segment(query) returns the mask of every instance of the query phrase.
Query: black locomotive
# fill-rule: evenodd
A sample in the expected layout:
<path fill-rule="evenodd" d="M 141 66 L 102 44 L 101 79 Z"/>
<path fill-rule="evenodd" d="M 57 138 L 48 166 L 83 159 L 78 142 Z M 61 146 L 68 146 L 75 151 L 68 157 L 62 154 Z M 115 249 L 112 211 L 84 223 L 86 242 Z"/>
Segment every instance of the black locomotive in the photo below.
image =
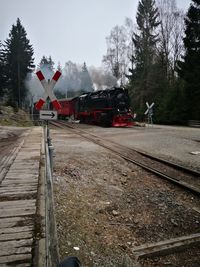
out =
<path fill-rule="evenodd" d="M 125 89 L 117 87 L 112 87 L 114 88 L 104 90 L 100 90 L 95 92 L 92 92 L 81 95 L 78 99 L 79 102 L 78 107 L 77 119 L 80 119 L 81 122 L 92 123 L 108 126 L 129 126 L 133 125 L 133 116 L 130 110 L 130 103 L 128 93 L 129 92 Z"/>

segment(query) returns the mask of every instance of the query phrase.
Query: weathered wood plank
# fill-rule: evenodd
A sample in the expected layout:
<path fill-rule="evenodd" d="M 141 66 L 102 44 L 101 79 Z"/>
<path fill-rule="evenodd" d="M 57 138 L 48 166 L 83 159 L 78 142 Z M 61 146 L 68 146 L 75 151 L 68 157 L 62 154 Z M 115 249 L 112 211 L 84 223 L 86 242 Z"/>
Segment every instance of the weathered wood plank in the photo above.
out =
<path fill-rule="evenodd" d="M 30 174 L 35 175 L 39 174 L 38 173 L 37 170 L 34 169 L 33 171 L 29 169 L 30 170 L 26 171 L 26 172 L 24 175 L 23 169 L 18 170 L 12 169 L 10 169 L 9 172 L 9 174 L 15 175 L 16 174 L 20 174 L 21 176 L 29 174 L 27 175 L 32 175 Z"/>
<path fill-rule="evenodd" d="M 26 173 L 28 172 L 24 173 L 20 172 L 18 173 L 10 173 L 6 174 L 6 178 L 3 182 L 3 183 L 9 180 L 17 180 L 15 181 L 20 180 L 18 181 L 23 180 L 27 181 L 31 180 L 35 181 L 35 179 L 38 179 L 38 173 Z"/>
<path fill-rule="evenodd" d="M 34 206 L 36 204 L 36 200 L 28 199 L 30 200 L 20 200 L 6 201 L 0 202 L 0 210 L 1 208 L 5 209 L 3 208 L 7 209 L 13 206 L 14 207 L 25 207 L 29 206 L 27 207 Z"/>
<path fill-rule="evenodd" d="M 10 196 L 15 196 L 22 195 L 24 199 L 24 196 L 29 194 L 33 194 L 37 192 L 37 190 L 27 190 L 25 191 L 18 191 L 16 192 L 12 191 L 8 192 L 10 191 L 5 192 L 1 192 L 1 193 L 0 197 L 5 196 L 3 197 Z"/>
<path fill-rule="evenodd" d="M 21 227 L 17 226 L 19 227 L 2 228 L 0 228 L 0 234 L 5 234 L 9 233 L 7 234 L 16 233 L 25 232 L 29 231 L 33 231 L 33 226 L 19 226 Z"/>
<path fill-rule="evenodd" d="M 33 234 L 33 232 L 31 231 L 25 231 L 27 232 L 11 233 L 1 234 L 0 237 L 0 241 L 18 240 L 23 239 L 28 239 L 32 238 Z M 1 248 L 1 243 L 0 246 Z"/>
<path fill-rule="evenodd" d="M 15 217 L 1 218 L 0 221 L 0 226 L 1 230 L 3 228 L 15 227 L 19 226 L 28 225 L 33 226 L 34 224 L 34 222 L 30 216 L 28 217 Z"/>
<path fill-rule="evenodd" d="M 0 257 L 3 256 L 8 256 L 14 254 L 14 255 L 17 254 L 31 253 L 31 251 L 33 243 L 33 239 L 23 239 L 25 240 L 11 241 L 6 241 L 2 243 L 0 243 L 0 245 L 2 244 L 0 252 Z"/>
<path fill-rule="evenodd" d="M 14 192 L 24 190 L 22 191 L 26 190 L 28 191 L 30 190 L 34 190 L 38 187 L 34 185 L 35 186 L 23 184 L 21 187 L 17 186 L 1 186 L 0 189 L 0 193 L 3 192 Z"/>
<path fill-rule="evenodd" d="M 39 168 L 38 164 L 37 166 L 32 166 L 34 165 L 29 166 L 23 165 L 25 166 L 21 165 L 17 165 L 16 163 L 16 166 L 13 166 L 13 164 L 9 171 L 12 172 L 19 172 L 19 170 L 22 174 L 25 173 L 30 172 L 30 174 L 32 170 L 34 171 Z"/>
<path fill-rule="evenodd" d="M 20 163 L 16 163 L 12 164 L 12 169 L 16 169 L 14 170 L 21 169 L 19 170 L 28 169 L 34 169 L 39 167 L 39 162 L 35 163 L 37 162 L 33 163 L 28 163 L 18 162 Z"/>
<path fill-rule="evenodd" d="M 23 264 L 16 263 L 18 264 L 14 266 L 17 267 L 30 267 L 31 265 L 31 263 L 21 263 Z M 11 267 L 12 265 L 11 266 L 9 262 L 8 264 L 1 264 L 0 267 Z"/>
<path fill-rule="evenodd" d="M 33 243 L 35 222 L 34 220 L 36 212 L 36 200 L 38 187 L 38 183 L 40 163 L 41 141 L 42 133 L 41 129 L 33 128 L 34 130 L 28 132 L 24 144 L 19 151 L 14 161 L 9 170 L 6 170 L 6 176 L 0 186 L 0 265 L 2 267 L 12 266 L 21 267 L 28 267 L 32 266 L 32 247 Z M 8 157 L 3 160 L 7 162 Z"/>
<path fill-rule="evenodd" d="M 14 181 L 8 181 L 4 182 L 3 186 L 4 188 L 10 186 L 8 187 L 14 186 L 19 186 L 17 187 L 25 185 L 24 184 L 24 182 L 22 181 L 16 181 L 12 180 Z M 38 185 L 38 181 L 37 180 L 34 182 L 30 180 L 31 181 L 27 180 L 25 181 L 26 185 L 31 186 L 36 186 Z"/>
<path fill-rule="evenodd" d="M 32 159 L 34 158 L 31 159 L 27 158 L 26 161 L 26 163 L 30 164 L 31 163 L 37 163 L 38 161 L 38 159 Z M 15 163 L 20 163 L 23 161 L 21 159 L 17 159 L 19 158 L 17 157 L 16 156 Z"/>
<path fill-rule="evenodd" d="M 29 210 L 29 208 L 25 209 L 25 208 L 16 209 L 2 210 L 2 212 L 0 214 L 0 218 L 11 217 L 19 216 L 34 215 L 36 211 L 36 208 L 34 207 L 30 208 Z"/>
<path fill-rule="evenodd" d="M 30 263 L 30 267 L 31 265 L 31 261 L 32 255 L 30 254 L 20 254 L 18 255 L 14 255 L 4 256 L 0 257 L 0 264 L 7 264 L 7 266 L 15 266 L 18 267 L 18 264 L 15 265 L 15 262 L 20 261 L 24 261 L 26 263 Z M 23 264 L 22 266 L 24 266 Z M 9 264 L 10 262 L 10 265 Z M 12 265 L 11 264 L 12 262 Z"/>
<path fill-rule="evenodd" d="M 172 252 L 174 253 L 175 252 L 193 246 L 191 245 L 199 244 L 200 242 L 200 233 L 196 233 L 198 234 L 192 234 L 188 236 L 184 236 L 177 238 L 172 239 L 163 241 L 157 243 L 149 244 L 145 244 L 138 247 L 133 248 L 133 252 L 136 258 L 141 258 L 157 256 L 169 254 Z"/>
<path fill-rule="evenodd" d="M 25 163 L 24 166 L 20 164 L 21 165 L 15 164 L 15 166 L 12 165 L 10 169 L 8 170 L 12 172 L 17 172 L 21 171 L 22 173 L 25 172 L 31 172 L 31 170 L 36 171 L 34 170 L 39 168 L 37 164 L 37 166 L 29 165 L 27 166 Z"/>
<path fill-rule="evenodd" d="M 33 160 L 37 158 L 39 159 L 40 155 L 39 153 L 32 153 L 28 151 L 22 155 L 18 155 L 17 158 L 18 156 L 18 160 L 25 161 L 28 159 L 31 160 Z M 27 154 L 29 154 L 28 158 L 27 159 Z"/>
<path fill-rule="evenodd" d="M 6 181 L 5 185 L 8 184 L 10 184 L 12 187 L 12 183 L 14 186 L 14 183 L 22 183 L 20 184 L 28 183 L 26 184 L 30 183 L 28 182 L 37 183 L 38 179 L 38 177 L 32 177 L 28 176 L 26 177 L 18 177 L 8 178 Z M 1 188 L 4 184 L 3 182 L 0 187 Z"/>
<path fill-rule="evenodd" d="M 0 189 L 0 194 L 13 192 L 15 193 L 15 192 L 17 193 L 23 191 L 30 191 L 37 190 L 37 186 L 28 185 L 24 185 L 20 187 L 15 186 L 17 187 L 12 186 L 14 187 L 9 187 L 5 186 L 7 187 L 2 186 Z"/>

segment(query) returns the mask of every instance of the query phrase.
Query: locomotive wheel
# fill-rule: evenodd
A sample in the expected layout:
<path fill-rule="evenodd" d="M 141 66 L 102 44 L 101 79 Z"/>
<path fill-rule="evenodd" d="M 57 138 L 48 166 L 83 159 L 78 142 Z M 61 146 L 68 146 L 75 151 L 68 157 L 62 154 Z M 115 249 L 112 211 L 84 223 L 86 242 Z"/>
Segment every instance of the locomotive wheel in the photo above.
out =
<path fill-rule="evenodd" d="M 104 112 L 104 113 L 99 114 L 101 115 L 100 122 L 101 125 L 106 127 L 110 127 L 111 125 L 110 117 L 109 114 Z"/>

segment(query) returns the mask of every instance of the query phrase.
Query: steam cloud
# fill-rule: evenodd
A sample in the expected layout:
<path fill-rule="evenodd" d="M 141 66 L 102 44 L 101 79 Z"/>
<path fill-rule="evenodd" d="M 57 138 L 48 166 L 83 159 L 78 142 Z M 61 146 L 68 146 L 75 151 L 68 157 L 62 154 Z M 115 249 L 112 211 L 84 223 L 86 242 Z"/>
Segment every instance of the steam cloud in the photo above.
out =
<path fill-rule="evenodd" d="M 70 90 L 78 93 L 82 88 L 80 88 L 81 80 L 81 76 L 80 74 L 82 70 L 82 66 L 74 63 L 69 60 L 61 71 L 62 75 L 56 84 L 54 90 L 61 93 L 66 96 Z M 100 90 L 115 86 L 117 82 L 116 78 L 109 73 L 106 73 L 103 69 L 94 67 L 90 67 L 88 70 L 95 90 Z M 44 90 L 36 74 L 34 73 L 28 75 L 26 79 L 25 84 L 28 90 L 28 99 L 30 103 L 34 103 L 44 94 Z M 55 71 L 51 69 L 51 68 L 48 64 L 44 64 L 40 69 L 42 72 L 46 80 L 51 80 L 53 76 Z"/>

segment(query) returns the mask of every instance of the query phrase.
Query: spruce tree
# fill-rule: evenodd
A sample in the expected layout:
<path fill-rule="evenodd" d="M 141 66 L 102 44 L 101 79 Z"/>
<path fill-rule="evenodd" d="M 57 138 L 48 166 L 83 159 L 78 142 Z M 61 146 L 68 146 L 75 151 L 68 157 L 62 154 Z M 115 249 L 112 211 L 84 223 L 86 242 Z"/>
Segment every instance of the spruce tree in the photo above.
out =
<path fill-rule="evenodd" d="M 26 96 L 27 92 L 24 82 L 28 73 L 30 73 L 33 69 L 35 67 L 33 63 L 33 50 L 32 46 L 26 36 L 27 36 L 26 32 L 24 28 L 21 23 L 20 19 L 18 17 L 16 24 L 12 26 L 12 28 L 9 34 L 9 38 L 5 42 L 4 49 L 3 54 L 4 52 L 5 64 L 5 71 L 7 78 L 7 82 L 6 86 L 8 90 L 9 104 L 16 106 L 21 107 L 24 100 Z"/>
<path fill-rule="evenodd" d="M 185 50 L 185 54 L 183 58 L 183 61 L 179 62 L 179 74 L 181 78 L 185 81 L 185 88 L 187 100 L 185 104 L 187 108 L 187 120 L 200 120 L 200 0 L 192 0 L 192 2 L 186 16 L 185 21 L 185 27 L 186 25 L 184 42 Z"/>
<path fill-rule="evenodd" d="M 38 66 L 38 69 L 46 68 L 53 72 L 54 70 L 54 63 L 50 55 L 49 58 L 48 58 L 44 56 L 43 56 Z"/>
<path fill-rule="evenodd" d="M 91 78 L 89 73 L 85 62 L 84 63 L 84 64 L 82 68 L 82 70 L 80 74 L 80 79 L 81 81 L 80 88 L 82 91 L 89 92 L 94 91 L 94 90 Z"/>
<path fill-rule="evenodd" d="M 3 96 L 5 91 L 5 83 L 6 79 L 5 74 L 5 65 L 3 52 L 2 48 L 2 44 L 0 41 L 0 100 Z"/>
<path fill-rule="evenodd" d="M 137 113 L 143 113 L 145 108 L 145 101 L 153 101 L 155 79 L 153 75 L 153 65 L 155 61 L 156 51 L 156 46 L 158 39 L 158 34 L 156 34 L 156 29 L 159 24 L 158 17 L 158 10 L 155 6 L 155 0 L 141 0 L 139 2 L 136 19 L 137 21 L 138 33 L 134 33 L 133 41 L 135 48 L 135 53 L 132 57 L 131 64 L 134 67 L 128 71 L 130 71 L 130 75 L 128 75 L 129 81 L 130 81 L 129 86 L 134 104 L 134 106 L 137 110 Z"/>
<path fill-rule="evenodd" d="M 37 70 L 41 70 L 43 74 L 46 79 L 47 80 L 51 80 L 52 76 L 53 78 L 54 72 L 54 63 L 50 55 L 49 58 L 48 58 L 44 56 L 43 56 L 39 64 L 38 65 Z"/>

